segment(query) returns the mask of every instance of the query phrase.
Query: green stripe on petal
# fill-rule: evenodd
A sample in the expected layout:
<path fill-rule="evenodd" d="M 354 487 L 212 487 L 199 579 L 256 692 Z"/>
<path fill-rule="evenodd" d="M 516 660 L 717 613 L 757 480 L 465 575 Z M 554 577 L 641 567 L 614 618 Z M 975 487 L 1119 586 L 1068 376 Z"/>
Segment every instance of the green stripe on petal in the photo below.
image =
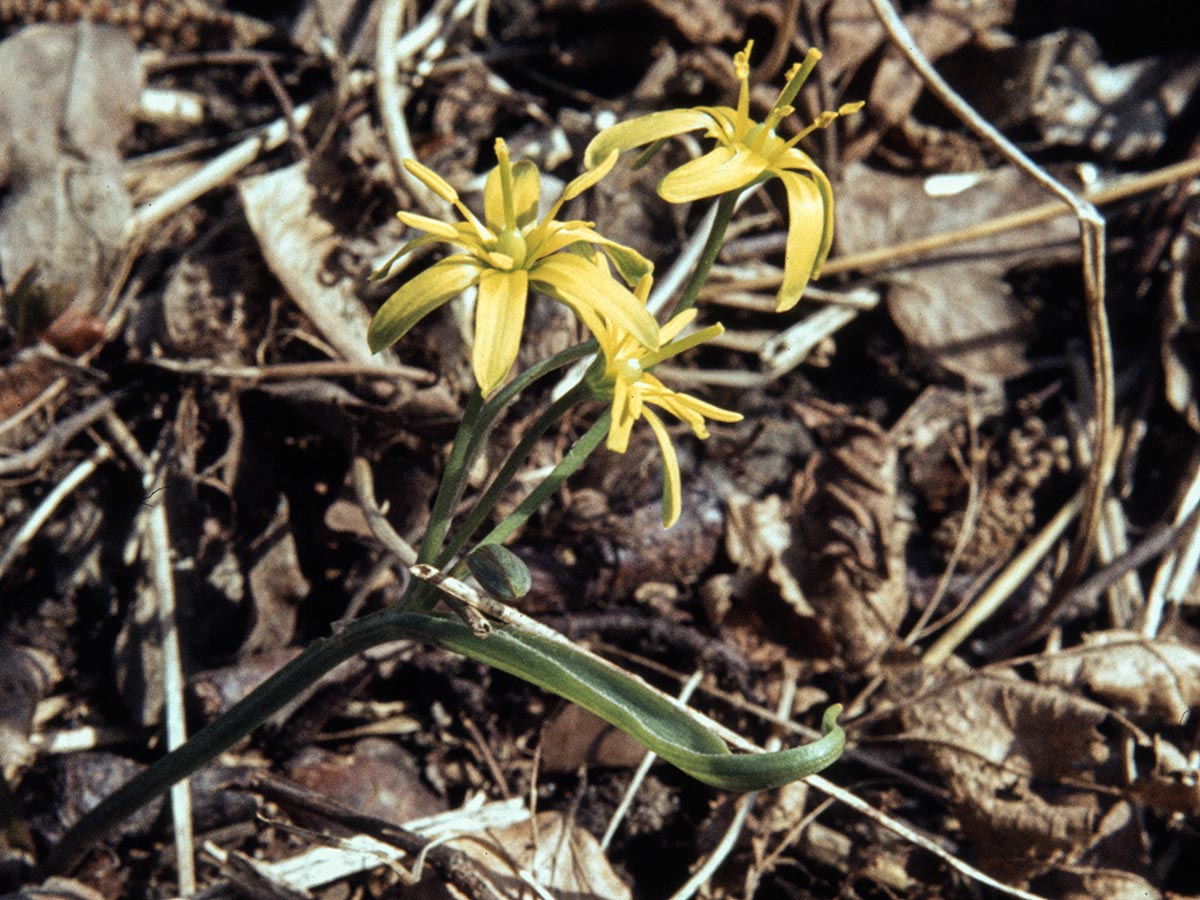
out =
<path fill-rule="evenodd" d="M 443 260 L 408 281 L 389 297 L 373 318 L 368 330 L 368 346 L 373 353 L 382 350 L 401 338 L 411 327 L 443 303 L 477 282 L 480 276 L 480 267 L 473 258 L 457 255 Z"/>
<path fill-rule="evenodd" d="M 601 131 L 592 140 L 584 152 L 584 163 L 587 168 L 593 168 L 605 161 L 613 150 L 620 152 L 700 128 L 707 128 L 711 122 L 705 113 L 695 109 L 677 109 L 652 113 L 619 123 Z"/>
<path fill-rule="evenodd" d="M 690 161 L 669 173 L 660 183 L 658 191 L 661 197 L 669 202 L 682 203 L 715 196 L 749 186 L 768 169 L 768 161 L 760 154 L 746 149 L 721 146 L 700 157 Z"/>
<path fill-rule="evenodd" d="M 500 272 L 491 270 L 484 272 L 480 278 L 475 317 L 473 368 L 480 390 L 485 396 L 503 381 L 517 357 L 524 322 L 528 287 L 528 274 L 523 270 Z"/>
<path fill-rule="evenodd" d="M 776 299 L 776 310 L 781 313 L 795 306 L 813 274 L 825 242 L 826 218 L 822 194 L 814 180 L 806 175 L 789 171 L 778 172 L 786 190 L 789 212 L 789 223 L 785 253 L 784 277 Z"/>
<path fill-rule="evenodd" d="M 549 258 L 539 261 L 530 272 L 531 283 L 539 290 L 544 290 L 552 296 L 560 297 L 572 305 L 589 306 L 617 327 L 631 334 L 646 347 L 656 350 L 660 343 L 658 324 L 637 297 L 597 265 L 573 254 L 559 253 Z"/>
<path fill-rule="evenodd" d="M 643 414 L 652 429 L 659 444 L 663 459 L 663 528 L 669 528 L 677 521 L 681 514 L 681 478 L 677 456 L 664 424 L 651 410 L 645 409 Z"/>

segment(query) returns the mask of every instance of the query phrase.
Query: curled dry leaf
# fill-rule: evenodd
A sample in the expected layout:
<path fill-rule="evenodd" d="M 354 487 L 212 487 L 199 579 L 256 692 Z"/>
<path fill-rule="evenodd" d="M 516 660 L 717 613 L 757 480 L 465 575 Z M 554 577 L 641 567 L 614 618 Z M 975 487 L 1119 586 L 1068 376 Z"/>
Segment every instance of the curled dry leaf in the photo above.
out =
<path fill-rule="evenodd" d="M 802 421 L 816 432 L 823 448 L 814 454 L 792 485 L 792 518 L 797 538 L 787 559 L 822 629 L 846 665 L 856 669 L 876 661 L 890 646 L 908 605 L 904 553 L 910 526 L 899 512 L 896 487 L 897 453 L 889 435 L 872 422 L 853 416 L 845 408 L 810 400 L 797 409 Z"/>
<path fill-rule="evenodd" d="M 32 732 L 34 713 L 37 705 L 63 677 L 56 660 L 50 653 L 34 648 L 16 645 L 0 638 L 0 714 L 0 777 L 11 780 L 21 770 L 32 762 L 36 754 L 28 739 Z"/>
<path fill-rule="evenodd" d="M 1038 677 L 1043 683 L 1071 687 L 1084 686 L 1099 699 L 1134 715 L 1147 717 L 1160 724 L 1172 726 L 1182 724 L 1191 711 L 1200 706 L 1200 652 L 1183 644 L 1146 638 L 1136 632 L 1110 631 L 1086 636 L 1083 647 L 1035 661 Z"/>
<path fill-rule="evenodd" d="M 1108 715 L 1102 707 L 1053 688 L 1025 682 L 1012 675 L 980 674 L 949 682 L 902 708 L 903 738 L 917 744 L 948 787 L 957 816 L 988 871 L 1013 881 L 1028 878 L 1050 863 L 1050 854 L 1078 853 L 1088 846 L 1096 831 L 1098 815 L 1095 797 L 1089 792 L 1064 793 L 1060 784 L 1066 776 L 1080 777 L 1109 758 L 1109 751 L 1097 728 Z"/>
<path fill-rule="evenodd" d="M 889 313 L 908 341 L 946 369 L 976 383 L 995 384 L 1027 372 L 1026 346 L 1033 333 L 1029 312 L 1012 294 L 1004 276 L 1015 266 L 1056 262 L 1055 244 L 1074 250 L 1077 228 L 1068 216 L 1035 226 L 953 246 L 945 255 L 890 272 L 887 298 Z M 948 196 L 929 194 L 924 179 L 889 175 L 858 164 L 848 167 L 838 191 L 837 209 L 840 252 L 850 254 L 977 225 L 995 216 L 1015 212 L 1044 202 L 1046 196 L 1022 174 L 1010 168 L 979 174 L 969 186 Z"/>
<path fill-rule="evenodd" d="M 141 90 L 141 72 L 135 47 L 126 35 L 115 29 L 80 21 L 75 27 L 42 25 L 26 28 L 0 44 L 0 152 L 0 181 L 9 187 L 0 207 L 0 269 L 6 289 L 5 316 L 20 335 L 35 334 L 49 325 L 69 304 L 90 313 L 98 299 L 106 266 L 115 258 L 132 205 L 124 186 L 119 144 L 132 131 L 132 113 Z"/>
<path fill-rule="evenodd" d="M 301 162 L 265 175 L 250 177 L 241 182 L 239 190 L 247 218 L 271 270 L 328 343 L 348 361 L 371 365 L 386 366 L 396 359 L 390 350 L 371 355 L 366 338 L 370 315 L 356 296 L 356 282 L 348 276 L 331 280 L 325 268 L 326 260 L 336 248 L 339 240 L 334 226 L 316 212 L 317 188 L 310 179 L 311 173 L 307 164 Z"/>
<path fill-rule="evenodd" d="M 532 896 L 578 900 L 630 900 L 632 894 L 612 868 L 597 841 L 590 833 L 569 823 L 559 812 L 544 812 L 537 816 L 505 827 L 489 830 L 486 835 L 467 840 L 453 841 L 451 845 L 473 859 L 503 897 L 516 899 Z M 424 882 L 413 895 L 425 900 L 450 897 L 451 893 L 443 886 Z"/>
<path fill-rule="evenodd" d="M 874 74 L 866 106 L 867 114 L 858 123 L 851 121 L 849 127 L 867 129 L 868 121 L 879 124 L 854 139 L 846 155 L 846 159 L 862 159 L 868 154 L 885 130 L 908 121 L 913 108 L 924 89 L 924 82 L 904 58 L 892 47 L 868 0 L 839 0 L 827 3 L 828 38 L 822 68 L 832 83 L 839 83 L 853 76 L 882 50 L 882 58 Z M 953 0 L 934 0 L 922 9 L 903 16 L 905 24 L 914 37 L 918 47 L 929 60 L 935 61 L 973 42 L 988 43 L 1012 18 L 1016 0 L 966 4 Z"/>

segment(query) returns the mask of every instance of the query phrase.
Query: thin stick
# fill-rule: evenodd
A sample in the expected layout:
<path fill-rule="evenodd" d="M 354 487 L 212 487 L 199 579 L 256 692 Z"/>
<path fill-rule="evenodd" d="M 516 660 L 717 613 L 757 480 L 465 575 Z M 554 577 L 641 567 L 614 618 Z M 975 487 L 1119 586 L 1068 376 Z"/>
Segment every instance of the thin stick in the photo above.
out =
<path fill-rule="evenodd" d="M 105 418 L 105 427 L 142 473 L 142 487 L 147 496 L 156 495 L 145 519 L 147 563 L 157 599 L 163 671 L 164 713 L 167 749 L 172 751 L 187 742 L 187 734 L 184 707 L 182 665 L 177 622 L 171 556 L 171 545 L 164 491 L 158 490 L 162 484 L 162 475 L 140 449 L 136 439 L 119 417 L 110 412 Z M 195 849 L 193 836 L 190 782 L 186 777 L 171 785 L 170 796 L 180 895 L 187 897 L 195 892 Z"/>
<path fill-rule="evenodd" d="M 1046 900 L 1038 895 L 1004 884 L 956 857 L 937 843 L 904 823 L 866 803 L 851 792 L 837 785 L 820 775 L 811 775 L 805 780 L 812 787 L 852 808 L 911 843 L 928 851 L 967 878 L 988 886 L 1007 895 L 1025 900 Z"/>
<path fill-rule="evenodd" d="M 829 261 L 823 268 L 823 275 L 872 270 L 929 254 L 937 250 L 1050 221 L 1072 211 L 1070 206 L 1058 201 L 1052 201 L 1020 211 L 993 218 L 971 226 L 924 237 L 891 246 L 838 257 Z M 1200 175 L 1200 158 L 1193 158 L 1145 174 L 1132 177 L 1086 195 L 1093 204 L 1105 205 Z M 779 283 L 775 280 L 761 287 L 770 287 Z"/>
<path fill-rule="evenodd" d="M 1048 552 L 1082 508 L 1087 488 L 1083 488 L 1068 501 L 1042 530 L 1011 562 L 1005 569 L 975 600 L 968 611 L 952 625 L 922 656 L 922 664 L 932 668 L 940 666 L 979 625 L 986 621 L 1031 573 L 1038 563 Z"/>
<path fill-rule="evenodd" d="M 1141 633 L 1148 638 L 1153 638 L 1159 630 L 1166 601 L 1180 599 L 1172 593 L 1180 570 L 1180 559 L 1178 551 L 1173 551 L 1162 560 L 1155 574 L 1142 619 Z M 1193 460 L 1191 480 L 1175 514 L 1174 522 L 1178 526 L 1188 521 L 1200 505 L 1200 458 Z M 1187 526 L 1193 529 L 1200 528 L 1200 524 Z"/>
<path fill-rule="evenodd" d="M 647 752 L 634 773 L 620 803 L 614 812 L 600 842 L 600 851 L 606 852 L 641 785 L 657 757 L 654 752 Z M 698 669 L 687 679 L 677 697 L 681 703 L 687 703 L 703 678 L 703 670 Z"/>
<path fill-rule="evenodd" d="M 734 817 L 725 833 L 710 855 L 682 887 L 671 896 L 671 900 L 688 900 L 708 881 L 733 850 L 744 828 L 750 812 L 759 795 L 760 791 L 751 791 L 738 798 Z M 781 691 L 776 713 L 782 718 L 790 718 L 797 691 L 798 666 L 791 665 L 784 668 L 787 676 Z M 776 733 L 766 742 L 767 751 L 777 751 L 783 743 Z"/>
<path fill-rule="evenodd" d="M 1053 178 L 966 103 L 937 72 L 917 47 L 916 43 L 889 0 L 870 0 L 878 17 L 897 47 L 941 102 L 981 138 L 994 146 L 1004 157 L 1070 206 L 1079 223 L 1089 338 L 1093 370 L 1095 431 L 1092 463 L 1086 477 L 1079 525 L 1066 562 L 1038 623 L 1041 628 L 1065 600 L 1073 584 L 1081 575 L 1089 559 L 1102 509 L 1104 494 L 1111 477 L 1113 458 L 1111 448 L 1114 429 L 1114 381 L 1111 342 L 1105 306 L 1105 221 L 1094 205 Z"/>
<path fill-rule="evenodd" d="M 45 458 L 61 449 L 79 433 L 110 412 L 114 407 L 119 394 L 112 394 L 101 398 L 85 409 L 53 425 L 41 439 L 23 451 L 0 459 L 0 478 L 7 477 L 33 470 L 43 462 Z"/>
<path fill-rule="evenodd" d="M 402 86 L 399 79 L 399 67 L 400 57 L 398 43 L 407 0 L 384 0 L 381 7 L 377 30 L 375 61 L 375 86 L 380 118 L 382 122 L 396 172 L 410 194 L 427 213 L 436 216 L 444 216 L 449 206 L 409 172 L 402 164 L 404 159 L 416 159 L 416 154 L 404 114 L 404 108 L 410 93 L 407 86 Z M 439 11 L 435 8 L 423 25 L 434 21 Z M 419 46 L 405 46 L 405 53 L 415 52 Z"/>
<path fill-rule="evenodd" d="M 114 455 L 108 443 L 101 443 L 89 458 L 76 465 L 45 497 L 0 553 L 0 580 L 2 580 L 13 562 L 34 537 L 63 501 L 90 476 L 94 473 L 99 466 Z"/>
<path fill-rule="evenodd" d="M 332 360 L 294 363 L 271 364 L 259 366 L 237 366 L 216 364 L 204 359 L 181 360 L 160 358 L 146 360 L 147 364 L 172 372 L 256 383 L 275 380 L 336 377 L 358 377 L 379 381 L 403 380 L 418 384 L 434 384 L 439 377 L 430 371 L 411 366 L 397 365 L 382 369 L 378 366 Z"/>

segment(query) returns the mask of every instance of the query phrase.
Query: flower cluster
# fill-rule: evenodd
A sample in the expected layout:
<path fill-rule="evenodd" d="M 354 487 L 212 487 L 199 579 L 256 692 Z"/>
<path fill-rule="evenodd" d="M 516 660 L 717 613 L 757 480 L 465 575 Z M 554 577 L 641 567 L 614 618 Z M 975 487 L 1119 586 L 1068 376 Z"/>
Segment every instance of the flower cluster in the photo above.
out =
<path fill-rule="evenodd" d="M 810 278 L 816 277 L 831 247 L 833 227 L 833 200 L 828 178 L 796 144 L 807 134 L 862 105 L 849 104 L 820 116 L 811 126 L 788 140 L 775 133 L 780 122 L 794 111 L 791 104 L 821 55 L 815 50 L 789 71 L 784 89 L 761 123 L 750 118 L 749 60 L 753 42 L 733 58 L 740 89 L 737 107 L 702 107 L 650 113 L 599 132 L 584 152 L 587 171 L 569 184 L 543 217 L 538 217 L 541 176 L 530 161 L 512 162 L 504 140 L 495 141 L 497 164 L 486 177 L 482 221 L 463 204 L 455 190 L 437 174 L 411 159 L 404 162 L 406 169 L 461 214 L 462 221 L 451 223 L 403 211 L 399 219 L 426 234 L 408 242 L 372 277 L 384 277 L 398 258 L 418 247 L 445 242 L 458 250 L 406 281 L 380 308 L 367 334 L 373 352 L 391 345 L 434 309 L 471 287 L 477 290 L 472 368 L 484 396 L 503 382 L 517 357 L 530 289 L 566 304 L 597 339 L 603 358 L 588 378 L 592 396 L 613 404 L 607 446 L 615 452 L 625 452 L 635 421 L 645 418 L 658 442 L 664 459 L 664 527 L 670 527 L 680 516 L 680 472 L 666 426 L 650 406 L 671 413 L 701 438 L 707 438 L 706 419 L 736 423 L 742 416 L 666 387 L 651 371 L 657 364 L 723 333 L 719 323 L 680 337 L 696 316 L 694 309 L 678 314 L 661 328 L 646 308 L 653 266 L 634 249 L 603 237 L 589 222 L 557 219 L 563 205 L 583 193 L 610 171 L 621 152 L 650 143 L 652 153 L 666 138 L 699 128 L 716 141 L 714 149 L 674 170 L 659 184 L 659 194 L 672 203 L 736 193 L 773 177 L 782 181 L 790 210 L 784 276 L 776 301 L 779 311 L 795 306 Z"/>
<path fill-rule="evenodd" d="M 737 107 L 702 107 L 656 112 L 619 123 L 599 133 L 585 150 L 585 165 L 590 168 L 602 165 L 613 153 L 648 144 L 655 146 L 669 137 L 700 129 L 717 142 L 716 148 L 670 172 L 659 185 L 660 197 L 677 204 L 742 190 L 773 177 L 782 181 L 788 199 L 789 223 L 783 280 L 776 299 L 777 311 L 786 311 L 797 303 L 809 280 L 818 276 L 832 245 L 834 207 L 831 187 L 825 174 L 797 145 L 805 136 L 862 107 L 862 102 L 845 104 L 836 111 L 825 111 L 808 127 L 786 140 L 775 132 L 780 122 L 794 112 L 791 103 L 820 58 L 820 52 L 813 49 L 787 72 L 785 86 L 762 122 L 750 118 L 750 56 L 753 46 L 752 40 L 733 59 L 740 86 Z"/>

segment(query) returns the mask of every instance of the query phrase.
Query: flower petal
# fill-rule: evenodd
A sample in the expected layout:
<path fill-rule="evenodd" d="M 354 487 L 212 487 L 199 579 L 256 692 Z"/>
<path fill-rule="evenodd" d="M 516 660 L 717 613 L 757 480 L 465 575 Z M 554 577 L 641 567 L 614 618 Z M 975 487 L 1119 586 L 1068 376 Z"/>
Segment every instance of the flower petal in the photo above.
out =
<path fill-rule="evenodd" d="M 475 318 L 473 368 L 479 388 L 485 396 L 504 379 L 517 357 L 524 322 L 528 285 L 528 275 L 523 269 L 509 272 L 485 270 L 480 278 Z"/>
<path fill-rule="evenodd" d="M 571 221 L 562 223 L 550 223 L 553 227 L 550 233 L 534 248 L 531 240 L 531 253 L 536 257 L 546 257 L 579 242 L 599 246 L 614 265 L 627 284 L 634 285 L 644 276 L 653 272 L 653 264 L 634 249 L 604 237 L 584 222 Z"/>
<path fill-rule="evenodd" d="M 660 183 L 658 191 L 661 197 L 669 202 L 682 203 L 719 195 L 748 186 L 768 169 L 768 161 L 760 154 L 744 148 L 720 146 L 672 171 Z"/>
<path fill-rule="evenodd" d="M 707 115 L 697 109 L 677 109 L 655 112 L 618 123 L 598 133 L 589 144 L 584 153 L 584 163 L 587 168 L 593 168 L 605 161 L 613 150 L 623 151 L 689 131 L 707 127 L 710 123 Z"/>
<path fill-rule="evenodd" d="M 642 412 L 653 430 L 658 441 L 663 459 L 663 528 L 669 528 L 677 521 L 681 514 L 681 479 L 677 456 L 671 442 L 665 425 L 654 413 L 647 409 Z"/>
<path fill-rule="evenodd" d="M 660 343 L 658 324 L 637 297 L 597 265 L 571 253 L 559 253 L 537 263 L 530 271 L 531 284 L 536 288 L 567 304 L 582 317 L 581 308 L 590 307 L 616 326 L 632 335 L 645 346 L 656 350 Z"/>
<path fill-rule="evenodd" d="M 789 225 L 786 243 L 783 280 L 776 299 L 776 311 L 783 312 L 795 306 L 813 274 L 826 241 L 826 219 L 824 198 L 816 183 L 805 174 L 789 171 L 777 173 L 786 188 L 789 211 Z"/>
<path fill-rule="evenodd" d="M 480 267 L 473 258 L 462 255 L 456 255 L 440 261 L 403 284 L 378 310 L 368 329 L 368 346 L 373 353 L 388 347 L 400 338 L 414 325 L 434 309 L 478 281 L 480 277 Z"/>
<path fill-rule="evenodd" d="M 461 245 L 461 232 L 454 224 L 445 222 L 431 217 L 405 211 L 401 211 L 396 215 L 404 224 L 412 228 L 427 232 L 429 234 Z"/>

